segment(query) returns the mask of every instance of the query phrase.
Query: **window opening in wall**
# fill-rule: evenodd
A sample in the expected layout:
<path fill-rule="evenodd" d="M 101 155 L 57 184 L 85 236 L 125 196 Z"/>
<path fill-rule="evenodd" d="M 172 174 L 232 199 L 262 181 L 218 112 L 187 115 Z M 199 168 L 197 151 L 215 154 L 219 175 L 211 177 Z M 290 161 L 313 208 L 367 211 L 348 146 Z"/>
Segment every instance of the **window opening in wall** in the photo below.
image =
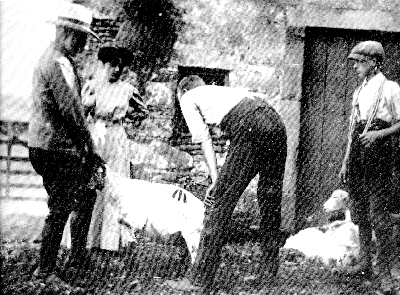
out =
<path fill-rule="evenodd" d="M 213 68 L 196 67 L 192 67 L 178 66 L 177 84 L 185 77 L 189 75 L 197 75 L 201 77 L 205 82 L 208 85 L 229 86 L 229 70 Z M 172 138 L 172 142 L 182 138 L 186 138 L 190 137 L 190 133 L 183 116 L 178 102 L 175 98 L 175 113 L 173 121 L 174 125 L 173 133 Z"/>

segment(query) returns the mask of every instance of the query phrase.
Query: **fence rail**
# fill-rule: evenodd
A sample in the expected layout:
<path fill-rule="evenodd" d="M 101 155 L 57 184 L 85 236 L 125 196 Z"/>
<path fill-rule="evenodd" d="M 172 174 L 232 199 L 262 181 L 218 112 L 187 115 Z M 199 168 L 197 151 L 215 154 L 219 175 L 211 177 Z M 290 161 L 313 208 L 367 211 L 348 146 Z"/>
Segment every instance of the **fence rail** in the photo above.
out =
<path fill-rule="evenodd" d="M 0 196 L 2 199 L 27 200 L 42 200 L 47 198 L 47 195 L 43 187 L 42 180 L 40 176 L 36 173 L 30 163 L 27 142 L 28 123 L 24 122 L 10 122 L 0 121 Z"/>

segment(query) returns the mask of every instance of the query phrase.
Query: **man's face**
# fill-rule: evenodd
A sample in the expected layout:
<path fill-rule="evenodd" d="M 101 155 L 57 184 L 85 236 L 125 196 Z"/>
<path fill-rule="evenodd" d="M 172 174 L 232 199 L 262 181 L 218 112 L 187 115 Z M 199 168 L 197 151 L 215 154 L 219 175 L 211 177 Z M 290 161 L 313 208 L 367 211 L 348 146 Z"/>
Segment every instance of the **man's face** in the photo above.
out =
<path fill-rule="evenodd" d="M 366 57 L 363 57 L 357 60 L 354 60 L 354 68 L 356 71 L 359 77 L 364 79 L 370 76 L 374 73 L 374 70 L 376 65 L 376 61 L 377 60 Z"/>
<path fill-rule="evenodd" d="M 66 40 L 65 45 L 65 46 L 69 52 L 72 56 L 76 55 L 78 53 L 82 52 L 86 44 L 87 40 L 87 33 L 80 31 L 76 30 L 72 30 L 71 33 Z"/>

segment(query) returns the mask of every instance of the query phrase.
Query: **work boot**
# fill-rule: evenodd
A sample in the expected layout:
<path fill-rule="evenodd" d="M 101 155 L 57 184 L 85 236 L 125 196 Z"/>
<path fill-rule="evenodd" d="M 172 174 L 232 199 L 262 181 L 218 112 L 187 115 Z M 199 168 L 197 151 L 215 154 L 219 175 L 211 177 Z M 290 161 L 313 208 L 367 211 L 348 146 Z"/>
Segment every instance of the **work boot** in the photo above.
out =
<path fill-rule="evenodd" d="M 54 284 L 58 285 L 62 284 L 65 285 L 69 285 L 59 277 L 56 273 L 52 271 L 50 272 L 41 270 L 41 269 L 39 266 L 33 273 L 32 275 L 33 279 L 37 280 L 41 280 L 46 284 Z"/>

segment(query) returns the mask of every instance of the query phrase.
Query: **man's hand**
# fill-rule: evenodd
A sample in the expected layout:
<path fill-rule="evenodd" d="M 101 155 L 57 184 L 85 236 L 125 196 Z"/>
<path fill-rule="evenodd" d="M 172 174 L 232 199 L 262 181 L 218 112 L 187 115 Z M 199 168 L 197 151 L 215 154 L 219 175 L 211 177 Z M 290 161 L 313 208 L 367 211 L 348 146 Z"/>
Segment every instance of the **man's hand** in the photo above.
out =
<path fill-rule="evenodd" d="M 361 142 L 365 147 L 369 147 L 378 139 L 382 137 L 382 133 L 379 131 L 369 131 L 364 134 L 361 134 L 360 137 Z"/>
<path fill-rule="evenodd" d="M 212 196 L 215 183 L 214 185 L 214 183 L 207 189 L 206 194 L 204 201 L 203 201 L 206 208 L 212 207 L 214 204 L 215 200 L 213 196 Z"/>

